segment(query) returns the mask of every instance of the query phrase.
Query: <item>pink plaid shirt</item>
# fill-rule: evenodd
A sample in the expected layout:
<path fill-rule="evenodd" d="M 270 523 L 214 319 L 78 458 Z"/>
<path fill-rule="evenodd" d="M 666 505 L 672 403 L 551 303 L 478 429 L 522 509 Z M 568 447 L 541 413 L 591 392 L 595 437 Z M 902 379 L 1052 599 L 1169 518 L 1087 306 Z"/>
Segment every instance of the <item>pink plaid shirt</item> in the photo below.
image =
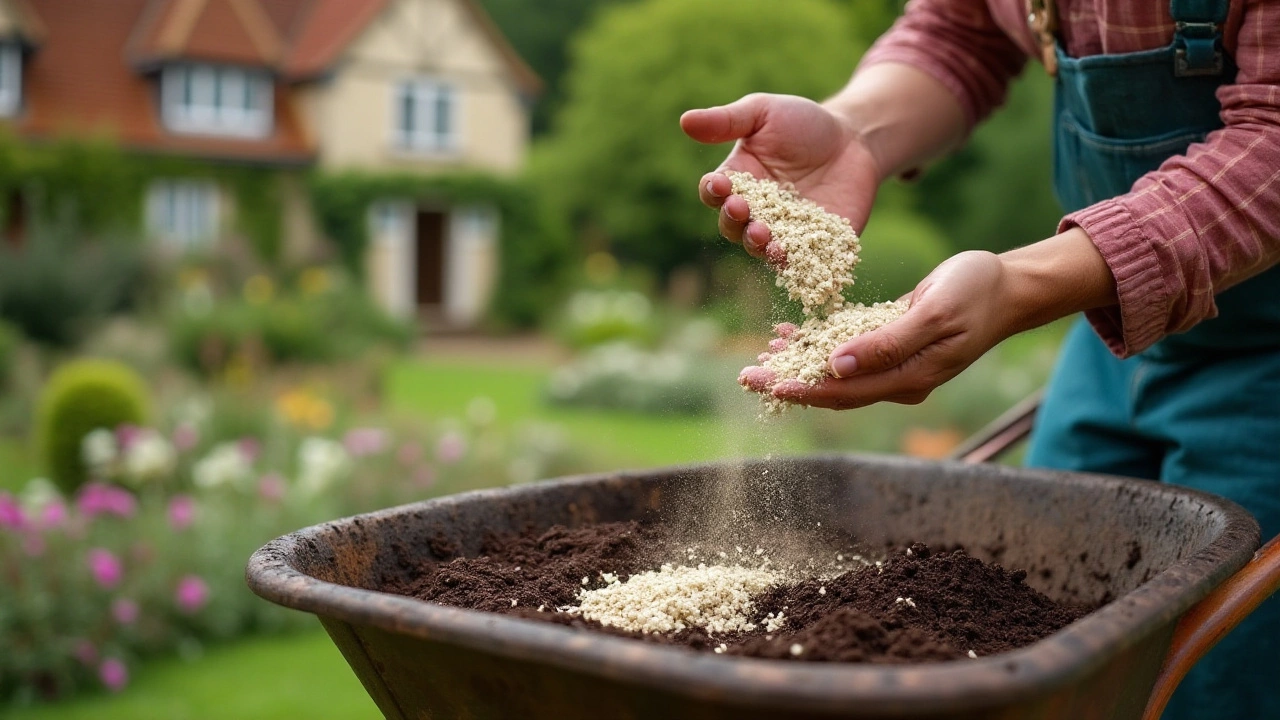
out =
<path fill-rule="evenodd" d="M 1240 68 L 1235 82 L 1217 90 L 1225 127 L 1138 180 L 1129 193 L 1070 214 L 1060 222 L 1059 231 L 1078 225 L 1086 231 L 1104 256 L 1117 281 L 1119 305 L 1089 312 L 1088 319 L 1113 352 L 1122 358 L 1141 351 L 1168 334 L 1184 331 L 1217 314 L 1214 295 L 1280 262 L 1280 4 L 1271 0 L 1233 0 L 1224 30 L 1225 47 Z M 862 67 L 886 61 L 910 64 L 940 81 L 957 96 L 972 127 L 1002 102 L 1008 82 L 1021 71 L 1028 56 L 1040 56 L 1027 22 L 1025 0 L 912 0 L 902 18 L 865 56 Z M 1058 0 L 1061 38 L 1069 55 L 1119 54 L 1162 47 L 1172 42 L 1173 25 L 1167 0 Z"/>

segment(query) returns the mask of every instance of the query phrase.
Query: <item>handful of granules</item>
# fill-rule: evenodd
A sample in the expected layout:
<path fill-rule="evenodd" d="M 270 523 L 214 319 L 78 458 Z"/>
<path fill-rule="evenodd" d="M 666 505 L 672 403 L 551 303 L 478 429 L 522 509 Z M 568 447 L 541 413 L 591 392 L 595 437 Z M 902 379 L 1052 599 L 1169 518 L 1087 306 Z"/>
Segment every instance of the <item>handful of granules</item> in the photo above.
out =
<path fill-rule="evenodd" d="M 733 191 L 747 202 L 752 216 L 769 227 L 772 238 L 786 253 L 786 265 L 778 270 L 777 285 L 786 289 L 790 298 L 802 304 L 806 315 L 828 313 L 844 306 L 843 289 L 854 282 L 853 272 L 859 260 L 860 244 L 857 236 L 847 219 L 826 211 L 820 206 L 771 180 L 759 180 L 747 173 L 729 172 Z"/>
<path fill-rule="evenodd" d="M 760 355 L 762 366 L 774 373 L 774 384 L 795 379 L 811 386 L 831 376 L 828 359 L 835 348 L 849 339 L 876 329 L 900 317 L 910 307 L 907 301 L 878 303 L 871 306 L 846 304 L 842 294 L 844 288 L 854 283 L 853 270 L 859 262 L 860 243 L 848 220 L 825 210 L 813 202 L 770 180 L 759 180 L 746 173 L 730 172 L 733 192 L 746 200 L 752 216 L 768 226 L 772 237 L 786 252 L 786 265 L 778 271 L 778 285 L 787 289 L 789 297 L 802 303 L 806 319 L 801 327 L 771 343 L 771 352 Z M 763 393 L 762 399 L 769 414 L 782 413 L 790 403 Z"/>

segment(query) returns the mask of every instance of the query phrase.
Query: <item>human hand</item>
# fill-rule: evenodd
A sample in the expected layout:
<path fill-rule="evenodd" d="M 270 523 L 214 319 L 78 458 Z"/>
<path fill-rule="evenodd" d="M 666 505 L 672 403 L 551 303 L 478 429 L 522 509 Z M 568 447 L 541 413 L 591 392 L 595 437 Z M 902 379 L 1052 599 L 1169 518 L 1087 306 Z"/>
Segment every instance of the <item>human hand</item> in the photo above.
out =
<path fill-rule="evenodd" d="M 702 203 L 719 210 L 719 230 L 726 239 L 743 244 L 748 253 L 781 265 L 786 259 L 778 244 L 771 244 L 770 230 L 762 223 L 752 220 L 745 199 L 732 193 L 732 184 L 726 171 L 746 172 L 756 177 L 794 186 L 799 193 L 829 211 L 847 218 L 858 233 L 864 228 L 882 176 L 877 163 L 858 131 L 846 118 L 822 105 L 798 96 L 751 94 L 727 106 L 687 111 L 681 118 L 681 127 L 691 138 L 704 143 L 736 142 L 735 147 L 717 170 L 702 177 L 698 188 Z"/>
<path fill-rule="evenodd" d="M 793 379 L 775 383 L 773 372 L 758 366 L 745 368 L 738 381 L 753 390 L 799 404 L 834 409 L 851 409 L 883 401 L 915 405 L 926 399 L 935 388 L 954 377 L 991 348 L 1021 328 L 1013 307 L 1010 277 L 1001 258 L 989 252 L 964 252 L 944 262 L 919 284 L 910 297 L 910 309 L 898 319 L 878 329 L 852 339 L 837 347 L 831 357 L 831 376 L 812 386 Z M 770 351 L 781 350 L 795 327 L 786 323 L 775 328 L 779 338 L 770 342 Z"/>

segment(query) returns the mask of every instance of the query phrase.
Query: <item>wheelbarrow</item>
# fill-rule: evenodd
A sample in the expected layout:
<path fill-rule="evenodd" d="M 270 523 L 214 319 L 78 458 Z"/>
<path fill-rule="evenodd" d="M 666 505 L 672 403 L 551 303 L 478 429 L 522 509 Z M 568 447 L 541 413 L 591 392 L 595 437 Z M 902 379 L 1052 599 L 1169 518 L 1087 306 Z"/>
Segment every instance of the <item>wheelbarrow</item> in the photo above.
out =
<path fill-rule="evenodd" d="M 441 498 L 319 525 L 276 539 L 253 555 L 246 574 L 252 591 L 273 602 L 316 614 L 384 715 L 389 718 L 751 718 L 1154 719 L 1183 672 L 1280 582 L 1280 547 L 1274 541 L 1257 556 L 1259 526 L 1243 509 L 1221 498 L 1153 482 L 970 463 L 852 455 L 719 464 L 578 477 Z M 485 533 L 643 518 L 694 501 L 724 473 L 735 473 L 749 490 L 767 471 L 796 479 L 797 491 L 781 499 L 783 515 L 853 533 L 869 543 L 962 544 L 978 557 L 1029 570 L 1028 582 L 1058 600 L 1103 604 L 1098 610 L 1031 646 L 980 659 L 917 665 L 819 664 L 727 657 L 644 643 L 540 622 L 432 604 L 380 591 L 412 576 L 442 540 L 475 555 Z"/>

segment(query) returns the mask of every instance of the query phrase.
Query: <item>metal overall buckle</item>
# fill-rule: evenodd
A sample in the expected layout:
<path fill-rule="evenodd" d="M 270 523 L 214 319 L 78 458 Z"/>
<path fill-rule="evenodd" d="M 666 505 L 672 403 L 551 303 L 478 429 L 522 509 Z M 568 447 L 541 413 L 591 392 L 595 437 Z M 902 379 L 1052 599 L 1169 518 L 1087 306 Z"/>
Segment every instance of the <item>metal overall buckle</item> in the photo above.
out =
<path fill-rule="evenodd" d="M 1181 77 L 1221 75 L 1224 68 L 1224 55 L 1219 46 L 1220 26 L 1213 22 L 1191 22 L 1177 21 L 1175 25 L 1175 33 L 1177 47 L 1175 51 L 1175 76 Z"/>
<path fill-rule="evenodd" d="M 1056 36 L 1058 21 L 1054 0 L 1027 0 L 1028 24 L 1036 38 L 1041 52 L 1041 58 L 1046 71 L 1051 77 L 1055 77 L 1057 73 Z"/>

